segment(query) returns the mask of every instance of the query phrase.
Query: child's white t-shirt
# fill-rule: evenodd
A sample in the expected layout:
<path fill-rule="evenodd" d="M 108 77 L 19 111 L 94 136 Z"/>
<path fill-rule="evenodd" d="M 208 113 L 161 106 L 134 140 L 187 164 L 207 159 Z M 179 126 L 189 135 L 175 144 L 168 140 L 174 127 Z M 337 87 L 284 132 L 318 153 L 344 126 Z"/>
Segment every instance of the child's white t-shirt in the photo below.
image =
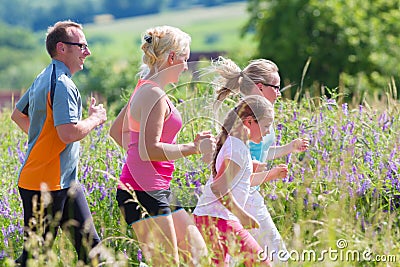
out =
<path fill-rule="evenodd" d="M 226 140 L 218 154 L 216 161 L 216 166 L 217 172 L 225 159 L 229 159 L 239 165 L 241 169 L 232 181 L 230 188 L 235 199 L 240 206 L 243 208 L 248 197 L 250 188 L 250 177 L 252 173 L 252 161 L 248 146 L 241 140 L 235 137 L 228 136 Z M 198 216 L 210 216 L 230 220 L 239 221 L 239 219 L 231 212 L 223 206 L 211 190 L 211 184 L 215 178 L 211 175 L 205 186 L 204 193 L 201 195 L 199 200 L 193 213 Z"/>

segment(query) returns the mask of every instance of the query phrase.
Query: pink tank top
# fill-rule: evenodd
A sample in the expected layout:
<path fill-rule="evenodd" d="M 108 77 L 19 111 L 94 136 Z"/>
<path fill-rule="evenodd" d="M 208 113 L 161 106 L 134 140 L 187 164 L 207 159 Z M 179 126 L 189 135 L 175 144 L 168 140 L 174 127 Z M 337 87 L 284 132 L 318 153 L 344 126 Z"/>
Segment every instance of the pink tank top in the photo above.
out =
<path fill-rule="evenodd" d="M 139 136 L 139 132 L 133 129 L 139 129 L 139 122 L 135 121 L 130 115 L 130 103 L 136 91 L 144 84 L 149 83 L 158 86 L 155 82 L 148 80 L 139 80 L 139 81 L 129 101 L 126 112 L 129 125 L 130 139 L 127 154 L 126 162 L 123 167 L 120 177 L 120 182 L 129 188 L 139 191 L 151 191 L 165 189 L 169 188 L 174 170 L 174 161 L 142 161 L 139 155 L 139 149 L 138 144 Z M 177 135 L 182 126 L 182 120 L 179 112 L 167 96 L 166 100 L 171 111 L 167 118 L 164 121 L 160 142 L 172 144 L 175 144 Z"/>

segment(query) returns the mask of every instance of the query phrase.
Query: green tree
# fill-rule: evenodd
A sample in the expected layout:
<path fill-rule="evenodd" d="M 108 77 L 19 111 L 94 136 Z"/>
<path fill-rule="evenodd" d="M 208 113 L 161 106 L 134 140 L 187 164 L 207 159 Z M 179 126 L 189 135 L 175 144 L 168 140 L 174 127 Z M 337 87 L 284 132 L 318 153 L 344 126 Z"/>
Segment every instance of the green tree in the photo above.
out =
<path fill-rule="evenodd" d="M 251 31 L 256 33 L 255 37 L 258 44 L 258 57 L 270 58 L 280 66 L 283 78 L 288 82 L 301 84 L 302 70 L 309 58 L 310 64 L 304 80 L 304 86 L 316 85 L 317 88 L 322 85 L 333 88 L 341 84 L 352 93 L 359 90 L 372 92 L 387 87 L 390 77 L 399 78 L 400 66 L 397 61 L 400 55 L 400 26 L 398 22 L 400 18 L 399 1 L 383 0 L 370 1 L 358 0 L 248 0 L 248 9 L 251 17 L 244 29 L 244 34 Z"/>
<path fill-rule="evenodd" d="M 126 102 L 121 101 L 121 95 L 124 96 L 126 94 L 130 95 L 138 79 L 137 74 L 140 64 L 137 59 L 128 60 L 124 62 L 115 62 L 115 60 L 111 58 L 100 57 L 93 55 L 86 61 L 84 70 L 76 74 L 74 79 L 83 96 L 100 95 L 102 102 L 107 102 L 107 104 L 117 106 L 116 110 L 119 111 Z"/>
<path fill-rule="evenodd" d="M 43 44 L 41 46 L 39 40 L 33 33 L 26 29 L 21 27 L 8 25 L 0 22 L 0 89 L 19 89 L 28 87 L 32 80 L 40 69 L 41 67 L 37 59 L 37 54 L 40 54 L 42 48 L 44 49 L 44 40 L 40 40 Z"/>

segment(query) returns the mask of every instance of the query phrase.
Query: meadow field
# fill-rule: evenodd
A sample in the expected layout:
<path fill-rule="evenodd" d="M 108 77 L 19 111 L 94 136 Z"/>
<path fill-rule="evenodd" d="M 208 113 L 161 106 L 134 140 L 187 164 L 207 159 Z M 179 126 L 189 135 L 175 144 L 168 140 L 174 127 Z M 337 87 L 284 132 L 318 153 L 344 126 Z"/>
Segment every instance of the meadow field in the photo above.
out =
<path fill-rule="evenodd" d="M 380 102 L 353 106 L 338 102 L 339 96 L 334 93 L 331 98 L 323 97 L 317 99 L 303 98 L 299 102 L 283 99 L 275 104 L 276 114 L 275 126 L 277 137 L 276 144 L 284 144 L 299 136 L 310 138 L 310 147 L 308 151 L 270 162 L 270 166 L 284 162 L 290 166 L 288 177 L 283 180 L 263 185 L 261 190 L 273 218 L 284 239 L 291 254 L 288 266 L 398 266 L 400 261 L 400 183 L 399 179 L 400 123 L 400 104 L 388 96 Z M 104 243 L 104 252 L 107 262 L 102 266 L 137 266 L 142 256 L 133 233 L 122 220 L 115 199 L 118 178 L 124 159 L 124 152 L 108 137 L 108 129 L 114 117 L 109 117 L 107 123 L 98 128 L 82 141 L 79 171 L 80 182 L 86 193 L 97 229 Z M 10 119 L 10 110 L 3 110 L 1 114 L 0 147 L 1 185 L 0 190 L 1 212 L 0 221 L 1 227 L 0 266 L 13 266 L 12 260 L 20 254 L 22 243 L 22 211 L 17 186 L 17 174 L 27 147 L 27 138 Z M 203 83 L 182 83 L 168 92 L 183 115 L 185 125 L 179 135 L 179 142 L 190 141 L 198 130 L 212 129 L 215 134 L 218 130 L 218 123 L 211 109 L 213 96 L 211 86 Z M 186 203 L 185 208 L 190 212 L 196 203 L 196 194 L 201 194 L 201 187 L 209 173 L 209 168 L 202 163 L 198 156 L 194 156 L 177 161 L 172 188 L 174 193 Z M 76 259 L 73 248 L 64 235 L 60 232 L 52 249 L 40 246 L 36 249 L 44 254 L 31 266 L 76 266 Z M 226 101 L 227 109 L 232 101 Z"/>
<path fill-rule="evenodd" d="M 306 137 L 311 141 L 309 150 L 269 162 L 270 167 L 283 162 L 289 165 L 289 174 L 285 179 L 262 185 L 261 190 L 271 214 L 290 252 L 289 266 L 400 266 L 400 155 L 400 106 L 394 84 L 381 98 L 372 98 L 359 104 L 342 102 L 343 98 L 336 90 L 330 90 L 330 96 L 311 98 L 307 96 L 307 88 L 302 88 L 305 95 L 296 101 L 283 98 L 275 104 L 276 113 L 274 125 L 277 136 L 276 145 L 285 144 L 298 137 Z M 193 38 L 192 51 L 227 51 L 230 57 L 237 60 L 250 58 L 256 46 L 249 35 L 243 39 L 239 38 L 240 28 L 248 20 L 244 3 L 210 9 L 196 8 L 189 11 L 179 11 L 128 19 L 85 25 L 85 31 L 94 56 L 115 59 L 115 66 L 120 66 L 129 58 L 137 56 L 141 33 L 148 27 L 167 24 L 177 26 L 190 33 Z M 122 219 L 115 198 L 118 179 L 125 157 L 124 152 L 107 135 L 115 113 L 114 107 L 108 107 L 108 121 L 94 131 L 81 142 L 81 159 L 79 167 L 79 180 L 86 194 L 96 227 L 105 245 L 102 250 L 105 261 L 101 266 L 138 266 L 140 260 L 145 261 L 133 232 Z M 22 251 L 23 215 L 17 185 L 18 170 L 23 162 L 27 144 L 27 137 L 10 119 L 11 109 L 2 109 L 0 113 L 0 183 L 0 239 L 0 266 L 14 266 L 13 261 Z M 211 129 L 216 135 L 220 116 L 213 113 L 212 106 L 214 96 L 210 80 L 194 81 L 185 76 L 180 84 L 170 88 L 168 93 L 182 114 L 184 125 L 179 135 L 178 142 L 192 141 L 196 132 Z M 210 172 L 210 168 L 201 161 L 199 155 L 177 160 L 172 190 L 190 212 L 196 204 L 197 197 Z M 73 247 L 61 230 L 51 249 L 38 238 L 32 245 L 40 257 L 31 266 L 77 266 L 77 259 Z M 224 108 L 229 108 L 234 101 L 227 99 Z M 41 56 L 43 65 L 49 63 Z M 273 254 L 274 259 L 280 255 Z M 240 256 L 237 260 L 240 267 Z"/>
<path fill-rule="evenodd" d="M 251 57 L 256 47 L 256 42 L 252 41 L 253 36 L 249 34 L 242 38 L 240 34 L 242 28 L 250 17 L 246 10 L 246 2 L 236 3 L 213 7 L 202 7 L 192 8 L 188 10 L 181 10 L 169 11 L 158 14 L 107 21 L 84 25 L 87 38 L 93 52 L 93 56 L 110 57 L 122 61 L 134 57 L 140 57 L 140 52 L 139 47 L 141 43 L 141 36 L 145 30 L 151 27 L 162 25 L 168 25 L 178 27 L 187 32 L 192 36 L 191 50 L 199 52 L 220 51 L 226 52 L 238 58 L 247 59 Z"/>

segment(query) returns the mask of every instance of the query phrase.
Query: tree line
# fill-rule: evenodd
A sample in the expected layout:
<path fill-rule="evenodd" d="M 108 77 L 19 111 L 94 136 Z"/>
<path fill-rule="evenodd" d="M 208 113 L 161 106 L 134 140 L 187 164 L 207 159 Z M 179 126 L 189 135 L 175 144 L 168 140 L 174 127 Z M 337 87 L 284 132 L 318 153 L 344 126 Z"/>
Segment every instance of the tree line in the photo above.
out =
<path fill-rule="evenodd" d="M 272 58 L 282 69 L 281 77 L 289 83 L 294 83 L 305 88 L 311 87 L 319 91 L 321 87 L 335 88 L 340 85 L 343 92 L 350 96 L 358 95 L 361 99 L 364 93 L 382 95 L 390 91 L 396 98 L 395 84 L 399 79 L 400 67 L 398 63 L 400 56 L 400 1 L 378 0 L 373 1 L 355 0 L 248 0 L 248 7 L 251 17 L 243 30 L 243 34 L 254 31 L 258 48 L 256 57 Z M 303 78 L 303 69 L 306 73 Z"/>
<path fill-rule="evenodd" d="M 365 1 L 361 0 L 247 0 L 247 7 L 250 17 L 247 24 L 242 29 L 243 36 L 251 32 L 258 47 L 257 52 L 252 58 L 268 58 L 277 63 L 281 71 L 282 85 L 296 84 L 290 91 L 291 97 L 308 90 L 316 94 L 325 88 L 332 91 L 336 88 L 350 99 L 356 95 L 361 101 L 365 94 L 383 96 L 389 93 L 394 98 L 399 98 L 400 94 L 396 94 L 396 85 L 399 79 L 400 67 L 398 63 L 400 56 L 400 2 L 388 0 Z M 42 33 L 40 39 L 27 27 L 22 26 L 26 21 L 19 19 L 19 27 L 0 24 L 0 80 L 8 82 L 2 84 L 2 88 L 21 88 L 30 82 L 31 76 L 25 77 L 24 72 L 29 66 L 10 66 L 10 61 L 14 64 L 26 58 L 36 50 L 43 49 Z M 91 71 L 83 73 L 82 80 L 103 84 L 106 92 L 114 92 L 114 99 L 118 95 L 119 89 L 128 87 L 120 81 L 110 84 L 112 74 L 98 66 L 107 66 L 113 62 L 97 62 L 93 66 L 87 65 Z M 115 10 L 134 5 L 143 5 L 141 12 L 149 11 L 151 6 L 161 9 L 165 7 L 183 8 L 189 2 L 193 4 L 201 1 L 183 1 L 151 0 L 143 1 L 113 0 Z M 103 12 L 107 4 L 111 6 L 111 1 L 90 0 L 85 2 L 85 10 L 93 6 L 92 14 Z M 46 0 L 42 0 L 47 9 L 56 6 L 66 14 L 73 12 L 76 0 L 69 0 L 65 7 L 61 7 L 60 0 L 56 4 Z M 13 4 L 7 1 L 7 5 L 13 5 L 18 12 L 22 12 L 20 6 L 23 2 L 39 8 L 39 1 L 15 0 Z M 5 1 L 0 0 L 0 13 L 3 18 L 6 10 L 10 13 L 15 12 L 3 8 Z M 225 2 L 215 0 L 206 2 L 210 5 Z M 114 12 L 120 16 L 128 16 L 128 14 Z M 87 83 L 88 88 L 100 88 Z M 76 11 L 74 18 L 81 13 Z M 81 1 L 78 8 L 82 10 Z"/>

